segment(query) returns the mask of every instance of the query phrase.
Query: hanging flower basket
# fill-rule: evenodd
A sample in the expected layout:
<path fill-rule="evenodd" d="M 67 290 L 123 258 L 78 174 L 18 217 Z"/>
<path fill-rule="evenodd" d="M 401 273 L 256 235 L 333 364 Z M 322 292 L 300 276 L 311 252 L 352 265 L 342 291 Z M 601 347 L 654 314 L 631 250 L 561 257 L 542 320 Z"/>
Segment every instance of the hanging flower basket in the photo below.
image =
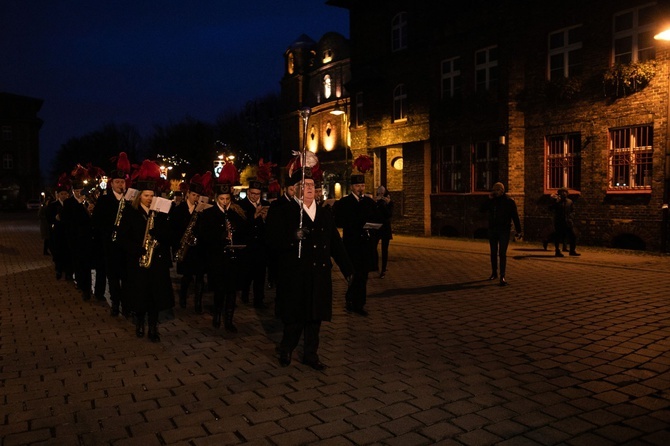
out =
<path fill-rule="evenodd" d="M 643 62 L 634 62 L 622 64 L 616 64 L 606 70 L 603 76 L 603 82 L 606 96 L 617 97 L 623 97 L 641 90 L 646 87 L 656 74 L 657 70 L 657 64 L 655 60 Z"/>

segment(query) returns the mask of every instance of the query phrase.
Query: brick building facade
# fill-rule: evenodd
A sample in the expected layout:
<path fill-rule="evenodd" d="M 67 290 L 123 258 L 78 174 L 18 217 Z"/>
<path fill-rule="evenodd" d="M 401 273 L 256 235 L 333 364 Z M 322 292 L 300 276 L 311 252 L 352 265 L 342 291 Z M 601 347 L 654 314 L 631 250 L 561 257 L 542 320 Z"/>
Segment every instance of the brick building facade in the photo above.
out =
<path fill-rule="evenodd" d="M 486 232 L 486 222 L 479 208 L 494 181 L 502 181 L 518 204 L 526 239 L 542 241 L 552 230 L 548 204 L 559 187 L 567 187 L 575 203 L 580 243 L 655 250 L 667 250 L 667 211 L 662 209 L 668 201 L 668 128 L 670 85 L 670 43 L 652 39 L 670 17 L 668 1 L 610 0 L 545 2 L 473 0 L 462 4 L 439 5 L 425 0 L 367 0 L 328 0 L 328 4 L 350 10 L 351 57 L 351 82 L 346 85 L 351 99 L 351 152 L 375 155 L 375 171 L 369 186 L 387 183 L 401 211 L 393 223 L 396 230 L 408 233 L 481 238 Z"/>
<path fill-rule="evenodd" d="M 0 167 L 0 209 L 7 209 L 24 208 L 27 200 L 40 198 L 39 143 L 39 130 L 44 122 L 36 116 L 42 106 L 43 100 L 4 92 L 0 92 L 0 158 L 2 163 Z"/>

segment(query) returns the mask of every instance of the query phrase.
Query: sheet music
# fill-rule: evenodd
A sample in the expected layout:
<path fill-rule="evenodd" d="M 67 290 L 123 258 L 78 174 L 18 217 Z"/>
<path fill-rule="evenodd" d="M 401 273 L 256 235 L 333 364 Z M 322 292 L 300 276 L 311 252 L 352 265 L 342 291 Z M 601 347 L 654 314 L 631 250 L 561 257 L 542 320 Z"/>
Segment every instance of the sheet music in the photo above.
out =
<path fill-rule="evenodd" d="M 124 199 L 129 200 L 131 201 L 135 199 L 139 192 L 139 190 L 132 188 L 128 188 L 124 196 Z"/>
<path fill-rule="evenodd" d="M 172 201 L 161 197 L 154 197 L 151 203 L 150 210 L 152 210 L 165 213 L 169 213 L 172 206 Z"/>

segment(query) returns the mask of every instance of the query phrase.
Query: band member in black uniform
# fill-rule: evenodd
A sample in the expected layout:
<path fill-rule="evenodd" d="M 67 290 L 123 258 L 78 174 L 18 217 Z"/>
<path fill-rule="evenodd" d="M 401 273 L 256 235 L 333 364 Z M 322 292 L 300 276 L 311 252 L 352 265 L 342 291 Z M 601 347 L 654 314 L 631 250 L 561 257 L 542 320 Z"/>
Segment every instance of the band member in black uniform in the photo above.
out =
<path fill-rule="evenodd" d="M 119 237 L 126 251 L 127 280 L 124 284 L 125 296 L 136 315 L 136 337 L 144 337 L 145 316 L 148 320 L 148 338 L 153 342 L 160 342 L 158 330 L 158 315 L 160 311 L 174 307 L 174 298 L 170 274 L 172 263 L 170 249 L 172 238 L 171 225 L 168 220 L 168 213 L 149 211 L 160 177 L 160 167 L 154 162 L 145 160 L 141 166 L 134 185 L 139 192 L 129 207 L 125 208 L 119 231 Z"/>
<path fill-rule="evenodd" d="M 91 299 L 92 291 L 93 243 L 93 228 L 91 216 L 94 204 L 82 193 L 89 179 L 85 168 L 79 165 L 73 172 L 73 195 L 63 202 L 62 221 L 65 228 L 69 249 L 72 256 L 73 267 L 77 286 L 81 292 L 83 300 L 87 301 Z"/>
<path fill-rule="evenodd" d="M 264 297 L 264 292 L 267 263 L 267 248 L 265 238 L 265 221 L 270 203 L 260 197 L 264 185 L 258 181 L 250 181 L 246 198 L 241 200 L 239 204 L 245 212 L 250 227 L 248 244 L 245 253 L 246 268 L 244 267 L 241 300 L 246 303 L 249 301 L 249 290 L 253 282 L 253 304 L 255 308 L 265 308 Z"/>
<path fill-rule="evenodd" d="M 55 266 L 56 278 L 59 281 L 65 274 L 65 280 L 72 280 L 73 272 L 72 262 L 68 244 L 66 232 L 62 220 L 63 203 L 69 198 L 70 194 L 71 181 L 67 174 L 63 173 L 59 179 L 56 188 L 55 200 L 48 205 L 46 216 L 49 227 L 52 258 Z"/>
<path fill-rule="evenodd" d="M 371 229 L 364 229 L 365 224 L 378 222 L 377 207 L 375 201 L 365 194 L 365 175 L 356 174 L 351 176 L 351 193 L 335 203 L 333 209 L 338 227 L 343 227 L 343 242 L 348 254 L 354 265 L 354 273 L 352 282 L 346 293 L 346 309 L 364 316 L 368 314 L 364 308 L 366 301 L 368 272 L 377 270 L 377 266 L 375 265 L 376 239 Z"/>
<path fill-rule="evenodd" d="M 234 333 L 238 331 L 233 322 L 233 318 L 236 305 L 236 294 L 240 286 L 241 269 L 243 264 L 243 254 L 247 240 L 247 232 L 248 224 L 245 213 L 240 206 L 232 202 L 232 186 L 235 176 L 233 174 L 230 184 L 222 172 L 219 178 L 223 182 L 217 182 L 214 186 L 215 201 L 213 206 L 203 211 L 200 223 L 197 228 L 199 241 L 205 249 L 210 287 L 214 292 L 213 326 L 218 329 L 221 324 L 221 314 L 224 313 L 224 327 L 226 331 Z"/>
<path fill-rule="evenodd" d="M 130 314 L 130 306 L 124 297 L 123 290 L 123 283 L 125 279 L 126 265 L 125 253 L 118 238 L 118 231 L 126 206 L 130 207 L 130 202 L 124 199 L 127 184 L 126 179 L 130 171 L 131 166 L 126 153 L 121 151 L 117 159 L 116 168 L 110 172 L 107 193 L 99 197 L 92 215 L 94 227 L 97 235 L 102 241 L 103 256 L 111 300 L 111 307 L 110 314 L 115 317 L 122 311 L 127 318 Z"/>
<path fill-rule="evenodd" d="M 205 260 L 201 247 L 197 242 L 196 227 L 200 214 L 196 209 L 203 194 L 211 179 L 211 173 L 207 172 L 203 175 L 195 174 L 188 184 L 188 188 L 181 203 L 171 208 L 170 215 L 170 220 L 173 226 L 173 231 L 175 238 L 173 245 L 173 253 L 175 257 L 177 274 L 181 274 L 179 293 L 179 304 L 181 308 L 186 308 L 189 287 L 195 277 L 195 288 L 194 305 L 196 313 L 202 314 L 202 299 L 204 291 Z"/>
<path fill-rule="evenodd" d="M 304 332 L 304 344 L 303 363 L 317 370 L 321 370 L 325 368 L 318 355 L 320 329 L 322 321 L 330 321 L 332 317 L 332 296 L 331 257 L 335 260 L 344 276 L 349 278 L 354 270 L 346 252 L 330 211 L 318 205 L 315 199 L 315 187 L 310 168 L 305 168 L 304 195 L 299 187 L 297 196 L 304 196 L 302 228 L 300 224 L 301 204 L 290 202 L 281 203 L 271 207 L 267 220 L 267 239 L 277 264 L 277 312 L 284 325 L 283 336 L 279 346 L 279 361 L 281 366 L 289 366 L 292 354 Z M 299 169 L 291 178 L 292 183 L 299 185 L 303 174 Z"/>

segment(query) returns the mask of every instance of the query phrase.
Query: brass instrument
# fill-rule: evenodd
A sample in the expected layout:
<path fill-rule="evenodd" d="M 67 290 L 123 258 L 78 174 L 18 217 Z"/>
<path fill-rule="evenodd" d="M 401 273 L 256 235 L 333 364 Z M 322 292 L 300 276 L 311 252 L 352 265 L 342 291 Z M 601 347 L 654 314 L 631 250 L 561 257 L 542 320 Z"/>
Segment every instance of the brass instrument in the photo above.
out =
<path fill-rule="evenodd" d="M 147 222 L 143 243 L 143 247 L 145 252 L 140 258 L 139 262 L 139 266 L 143 268 L 149 268 L 151 265 L 153 254 L 155 249 L 158 245 L 158 241 L 153 238 L 150 233 L 154 226 L 155 211 L 150 211 Z"/>
<path fill-rule="evenodd" d="M 122 217 L 122 213 L 125 206 L 125 200 L 122 196 L 121 198 L 118 207 L 115 219 L 114 226 L 114 230 L 112 234 L 112 241 L 116 241 L 118 234 L 118 229 L 121 222 Z"/>
<path fill-rule="evenodd" d="M 179 249 L 175 255 L 175 260 L 179 262 L 183 261 L 189 248 L 196 245 L 197 239 L 193 231 L 199 215 L 199 213 L 194 210 L 186 229 L 180 241 Z"/>

